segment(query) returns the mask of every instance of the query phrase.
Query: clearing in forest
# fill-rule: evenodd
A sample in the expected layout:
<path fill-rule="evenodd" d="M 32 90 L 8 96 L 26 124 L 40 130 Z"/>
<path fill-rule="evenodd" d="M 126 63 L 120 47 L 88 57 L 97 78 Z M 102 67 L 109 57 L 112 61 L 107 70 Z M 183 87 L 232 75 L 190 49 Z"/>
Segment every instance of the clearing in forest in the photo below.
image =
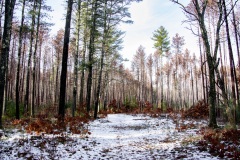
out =
<path fill-rule="evenodd" d="M 15 131 L 4 132 L 8 137 L 2 136 L 0 143 L 0 151 L 1 159 L 72 159 L 120 159 L 190 159 L 206 159 L 215 158 L 206 152 L 200 152 L 194 142 L 201 139 L 201 136 L 197 133 L 201 127 L 207 126 L 207 122 L 203 120 L 197 121 L 179 120 L 174 120 L 167 115 L 163 115 L 157 118 L 153 118 L 149 116 L 143 115 L 119 114 L 109 114 L 107 117 L 90 122 L 85 126 L 88 130 L 90 135 L 86 136 L 82 136 L 75 134 L 71 134 L 68 130 L 60 135 L 55 135 L 41 134 L 39 135 L 29 134 L 15 130 Z"/>

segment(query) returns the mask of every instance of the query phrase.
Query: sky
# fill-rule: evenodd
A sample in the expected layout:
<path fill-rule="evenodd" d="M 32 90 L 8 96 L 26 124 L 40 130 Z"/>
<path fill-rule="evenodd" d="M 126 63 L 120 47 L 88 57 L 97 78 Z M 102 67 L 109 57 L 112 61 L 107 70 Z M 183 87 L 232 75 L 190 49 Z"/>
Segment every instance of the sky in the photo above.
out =
<path fill-rule="evenodd" d="M 170 41 L 172 41 L 172 37 L 174 37 L 177 33 L 185 38 L 185 43 L 184 50 L 187 48 L 192 53 L 198 53 L 197 42 L 197 37 L 193 35 L 190 30 L 186 29 L 189 25 L 183 22 L 186 18 L 183 12 L 178 5 L 173 3 L 168 0 L 144 0 L 139 3 L 133 2 L 129 8 L 129 12 L 131 13 L 131 19 L 135 22 L 132 24 L 121 24 L 119 28 L 120 29 L 125 32 L 123 44 L 123 48 L 120 52 L 124 58 L 126 58 L 130 61 L 125 63 L 125 66 L 129 68 L 130 66 L 133 55 L 135 54 L 139 46 L 141 45 L 145 48 L 145 52 L 147 55 L 156 51 L 153 47 L 154 41 L 150 38 L 153 36 L 153 32 L 161 26 L 165 27 L 169 34 Z M 54 11 L 50 14 L 53 16 L 52 22 L 56 25 L 52 27 L 52 31 L 55 35 L 59 29 L 64 27 L 64 15 L 66 11 L 63 5 L 66 1 L 61 0 L 57 3 L 53 1 L 48 0 L 47 4 L 52 7 Z M 186 4 L 189 3 L 189 0 L 182 0 L 182 3 Z"/>
<path fill-rule="evenodd" d="M 144 0 L 139 3 L 134 3 L 131 5 L 129 10 L 131 14 L 132 20 L 135 22 L 131 25 L 127 24 L 122 25 L 122 30 L 126 31 L 126 33 L 123 44 L 124 48 L 121 52 L 123 56 L 131 60 L 133 55 L 135 54 L 137 49 L 141 44 L 145 49 L 145 54 L 155 53 L 154 45 L 154 41 L 152 40 L 153 32 L 161 26 L 165 27 L 169 34 L 170 42 L 177 32 L 180 36 L 184 36 L 185 40 L 185 45 L 183 49 L 188 48 L 192 53 L 197 52 L 197 37 L 194 36 L 190 30 L 186 29 L 189 25 L 183 22 L 186 18 L 183 12 L 178 5 L 173 3 L 168 0 Z M 181 1 L 186 4 L 190 1 L 186 0 Z"/>

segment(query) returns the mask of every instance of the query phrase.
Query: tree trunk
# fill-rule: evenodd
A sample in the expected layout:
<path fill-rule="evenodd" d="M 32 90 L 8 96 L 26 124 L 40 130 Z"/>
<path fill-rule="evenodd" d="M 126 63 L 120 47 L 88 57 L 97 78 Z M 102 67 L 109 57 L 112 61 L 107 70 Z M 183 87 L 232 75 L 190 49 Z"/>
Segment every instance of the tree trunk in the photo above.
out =
<path fill-rule="evenodd" d="M 30 45 L 29 56 L 28 61 L 27 72 L 26 87 L 25 99 L 24 102 L 24 107 L 27 112 L 30 110 L 28 110 L 29 108 L 29 94 L 30 76 L 31 63 L 32 55 L 32 49 L 34 36 L 35 20 L 35 16 L 36 6 L 37 8 L 36 0 L 34 1 L 33 12 L 32 18 L 31 31 Z"/>
<path fill-rule="evenodd" d="M 204 19 L 204 8 L 202 12 L 200 12 L 199 7 L 198 1 L 196 0 L 194 0 L 197 11 L 198 16 L 199 20 L 198 20 L 201 31 L 201 35 L 204 42 L 204 43 L 206 54 L 208 64 L 209 76 L 209 82 L 210 86 L 209 87 L 209 101 L 210 105 L 209 112 L 209 127 L 213 127 L 213 128 L 217 127 L 216 114 L 215 108 L 216 102 L 216 97 L 215 78 L 215 56 L 213 57 L 212 58 L 210 46 L 208 39 L 208 35 Z M 208 4 L 203 4 L 206 5 Z M 206 9 L 206 6 L 205 7 Z"/>
<path fill-rule="evenodd" d="M 78 4 L 77 17 L 77 25 L 76 30 L 77 28 L 76 41 L 76 45 L 74 57 L 74 78 L 73 95 L 73 102 L 72 111 L 72 115 L 74 118 L 76 108 L 77 94 L 77 89 L 78 73 L 78 59 L 79 49 L 80 33 L 80 25 L 81 21 L 80 23 L 81 17 L 80 19 L 81 13 L 81 0 L 78 0 Z"/>
<path fill-rule="evenodd" d="M 0 14 L 0 48 L 2 48 L 2 15 L 4 14 Z M 4 0 L 1 0 L 1 4 L 0 13 L 3 13 L 3 11 L 2 11 L 4 7 Z M 0 55 L 1 57 L 1 52 Z"/>
<path fill-rule="evenodd" d="M 19 84 L 20 71 L 21 57 L 22 47 L 23 31 L 24 18 L 25 18 L 24 14 L 25 6 L 25 1 L 27 0 L 23 0 L 22 5 L 22 16 L 20 29 L 19 33 L 19 37 L 18 52 L 18 62 L 17 71 L 16 86 L 16 119 L 20 119 L 19 106 L 19 91 L 20 87 Z"/>
<path fill-rule="evenodd" d="M 37 28 L 35 42 L 34 52 L 33 59 L 33 74 L 32 72 L 33 79 L 33 83 L 32 87 L 33 85 L 32 94 L 32 99 L 31 112 L 31 116 L 34 117 L 35 111 L 35 104 L 36 88 L 36 64 L 37 66 L 36 60 L 36 56 L 38 44 L 39 31 L 40 23 L 41 10 L 42 4 L 42 0 L 39 1 L 41 2 L 37 5 L 40 5 L 38 6 L 37 21 Z"/>
<path fill-rule="evenodd" d="M 70 34 L 71 18 L 72 10 L 73 0 L 68 0 L 68 3 L 67 12 L 65 25 L 64 42 L 63 50 L 62 63 L 61 79 L 60 84 L 60 91 L 59 108 L 58 114 L 59 116 L 59 120 L 64 121 L 65 111 L 65 103 L 66 89 L 67 71 L 68 52 L 69 44 Z"/>
<path fill-rule="evenodd" d="M 0 69 L 1 67 L 0 74 L 0 128 L 2 128 L 3 127 L 2 122 L 2 114 L 4 97 L 4 93 L 5 81 L 6 71 L 8 66 L 6 65 L 8 60 L 9 50 L 11 37 L 12 23 L 13 13 L 15 5 L 16 0 L 7 0 L 5 3 L 5 15 L 4 28 L 2 46 L 1 50 L 0 63 Z"/>
<path fill-rule="evenodd" d="M 240 56 L 239 43 L 238 39 L 237 30 L 236 18 L 235 14 L 233 1 L 231 0 L 232 13 L 233 19 L 234 32 L 236 44 L 236 48 L 238 56 L 238 63 L 240 69 Z M 235 74 L 236 86 L 237 92 L 236 90 L 237 96 L 237 103 L 236 114 L 237 112 L 236 117 L 236 121 L 239 122 L 240 118 L 240 102 L 239 95 L 238 84 L 236 83 L 238 83 L 236 72 Z"/>
<path fill-rule="evenodd" d="M 83 43 L 82 57 L 81 76 L 80 87 L 79 100 L 79 104 L 82 105 L 83 105 L 84 101 L 83 102 L 84 93 L 83 95 L 84 91 L 84 87 L 85 73 L 85 64 L 86 66 L 85 62 L 86 56 L 85 58 L 87 47 L 87 32 L 88 28 L 87 27 L 87 23 L 85 23 L 88 21 L 87 17 L 86 15 L 85 20 L 84 28 Z M 88 14 L 88 2 L 87 0 L 86 4 L 87 8 L 86 11 Z"/>
<path fill-rule="evenodd" d="M 206 92 L 205 87 L 204 73 L 204 69 L 203 65 L 204 67 L 203 59 L 202 50 L 201 45 L 202 47 L 201 40 L 199 31 L 198 29 L 199 41 L 199 50 L 200 54 L 201 66 L 201 72 L 202 82 L 202 86 L 203 94 L 202 92 L 205 104 L 207 104 L 206 95 L 205 90 Z"/>
<path fill-rule="evenodd" d="M 235 112 L 230 114 L 233 114 L 228 116 L 234 116 L 232 117 L 227 117 L 230 119 L 234 118 L 234 121 L 230 122 L 232 127 L 235 128 L 236 128 L 236 116 L 235 118 L 236 112 L 235 114 L 236 109 L 237 101 L 236 102 L 238 94 L 237 96 L 236 94 L 238 89 L 237 86 L 237 80 L 236 75 L 235 64 L 233 54 L 231 41 L 230 37 L 228 21 L 227 12 L 226 7 L 225 0 L 223 0 L 224 16 L 226 27 L 227 39 L 228 45 L 229 57 L 230 65 L 231 81 L 232 92 L 233 104 L 234 105 L 233 112 Z"/>
<path fill-rule="evenodd" d="M 95 43 L 94 45 L 96 33 L 95 32 L 96 28 L 97 12 L 97 3 L 98 1 L 96 0 L 93 5 L 92 18 L 92 24 L 90 30 L 90 36 L 89 49 L 89 53 L 88 70 L 87 87 L 86 104 L 88 114 L 89 114 L 91 106 L 91 98 L 92 84 L 93 72 L 92 74 L 93 64 L 93 56 L 95 52 Z"/>

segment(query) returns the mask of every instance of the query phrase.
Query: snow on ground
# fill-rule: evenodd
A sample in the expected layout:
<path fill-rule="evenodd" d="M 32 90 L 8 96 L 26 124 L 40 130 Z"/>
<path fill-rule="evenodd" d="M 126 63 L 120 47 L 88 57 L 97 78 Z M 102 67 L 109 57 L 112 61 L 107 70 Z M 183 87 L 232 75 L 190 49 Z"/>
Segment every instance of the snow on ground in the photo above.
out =
<path fill-rule="evenodd" d="M 17 130 L 9 131 L 5 133 L 7 137 L 3 136 L 0 142 L 0 159 L 8 160 L 21 159 L 58 159 L 65 160 L 69 159 L 98 160 L 106 160 L 111 159 L 116 160 L 149 159 L 147 160 L 162 159 L 219 159 L 216 157 L 212 157 L 208 152 L 199 152 L 197 148 L 192 141 L 201 138 L 196 133 L 200 127 L 208 125 L 206 121 L 194 121 L 194 129 L 189 129 L 182 131 L 176 130 L 176 123 L 188 124 L 193 122 L 187 121 L 181 122 L 180 121 L 175 122 L 167 116 L 163 116 L 158 118 L 153 118 L 143 115 L 111 114 L 109 114 L 106 118 L 96 120 L 90 123 L 86 126 L 91 133 L 89 136 L 73 135 L 67 132 L 60 135 L 48 135 L 44 134 L 40 135 L 27 134 Z"/>

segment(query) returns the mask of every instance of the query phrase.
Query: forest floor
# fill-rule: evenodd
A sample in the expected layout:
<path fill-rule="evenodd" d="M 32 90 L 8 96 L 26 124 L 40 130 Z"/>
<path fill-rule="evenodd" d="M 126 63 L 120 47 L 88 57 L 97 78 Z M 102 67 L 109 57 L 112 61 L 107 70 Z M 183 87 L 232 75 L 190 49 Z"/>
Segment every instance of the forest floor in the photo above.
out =
<path fill-rule="evenodd" d="M 89 160 L 96 159 L 106 160 L 111 159 L 118 160 L 147 159 L 149 160 L 162 159 L 220 159 L 219 157 L 210 155 L 207 150 L 200 151 L 197 142 L 203 138 L 203 135 L 198 131 L 207 126 L 207 120 L 190 120 L 182 119 L 177 115 L 173 118 L 167 114 L 163 114 L 155 118 L 146 115 L 138 114 L 110 114 L 103 118 L 91 121 L 84 125 L 85 134 L 72 134 L 68 128 L 60 134 L 26 133 L 23 128 L 21 129 L 8 129 L 4 131 L 0 131 L 1 135 L 0 146 L 0 159 L 3 160 L 26 159 L 77 159 Z"/>

